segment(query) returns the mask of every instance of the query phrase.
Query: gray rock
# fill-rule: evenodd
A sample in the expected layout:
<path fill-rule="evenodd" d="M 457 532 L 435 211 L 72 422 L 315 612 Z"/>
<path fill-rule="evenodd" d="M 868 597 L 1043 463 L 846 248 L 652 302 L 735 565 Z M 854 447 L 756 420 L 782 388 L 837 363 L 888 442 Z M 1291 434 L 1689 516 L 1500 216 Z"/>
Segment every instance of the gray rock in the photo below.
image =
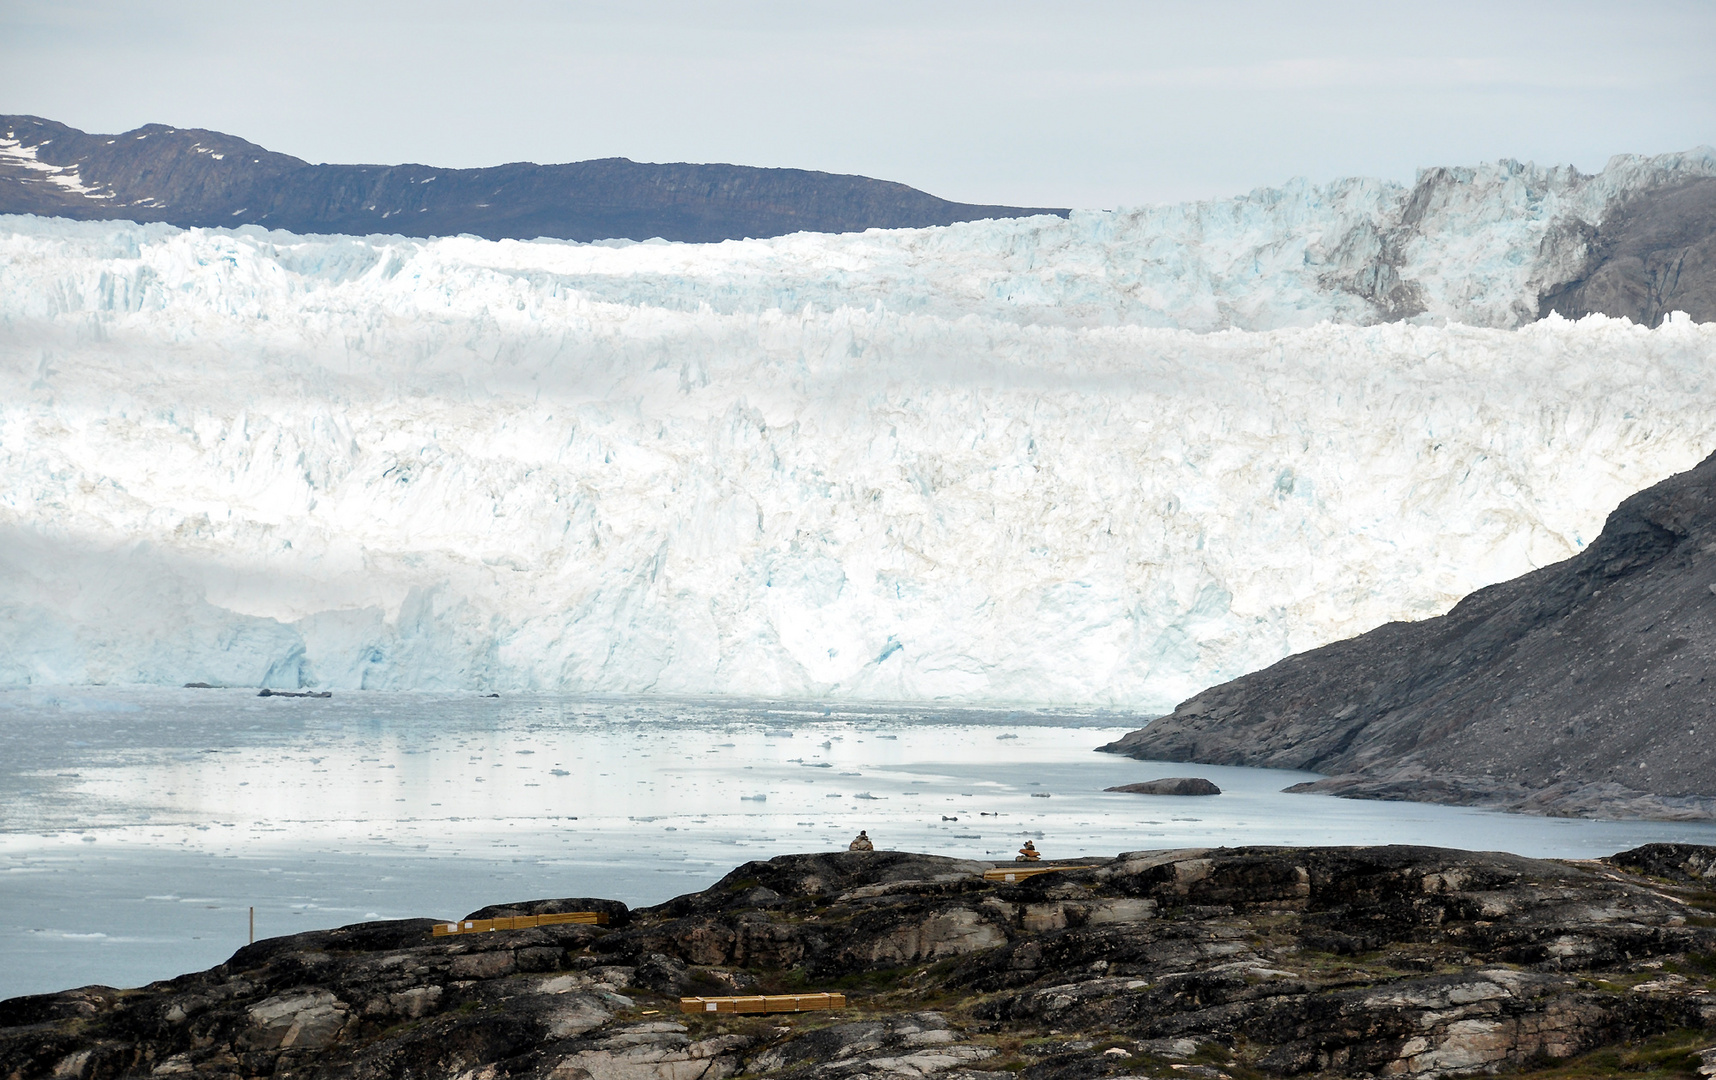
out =
<path fill-rule="evenodd" d="M 689 967 L 682 960 L 659 953 L 653 953 L 642 958 L 636 967 L 632 979 L 635 984 L 658 992 L 677 996 L 691 993 L 692 979 Z"/>
<path fill-rule="evenodd" d="M 996 1053 L 993 1047 L 970 1043 L 959 1033 L 951 1030 L 945 1017 L 932 1011 L 870 1021 L 832 1025 L 807 1032 L 763 1052 L 750 1061 L 750 1072 L 776 1072 L 789 1077 L 821 1077 L 840 1078 L 860 1076 L 914 1078 L 974 1065 Z"/>
<path fill-rule="evenodd" d="M 1446 615 L 1413 623 L 1392 623 L 1351 639 L 1287 658 L 1261 671 L 1209 689 L 1104 749 L 1146 760 L 1300 769 L 1329 774 L 1326 779 L 1294 788 L 1362 798 L 1432 801 L 1558 815 L 1704 820 L 1716 818 L 1716 718 L 1710 713 L 1716 665 L 1716 601 L 1708 587 L 1716 577 L 1716 456 L 1623 501 L 1588 548 L 1571 559 L 1471 594 Z"/>
<path fill-rule="evenodd" d="M 246 1013 L 252 1027 L 239 1039 L 246 1049 L 318 1049 L 332 1042 L 349 1017 L 349 1009 L 331 994 L 322 990 L 269 998 L 249 1008 Z"/>
<path fill-rule="evenodd" d="M 693 1042 L 684 1035 L 670 1032 L 649 1032 L 632 1029 L 606 1041 L 601 1047 L 581 1050 L 560 1060 L 547 1075 L 554 1080 L 724 1080 L 738 1070 L 738 1061 L 730 1051 L 748 1041 L 740 1037 L 719 1037 Z"/>
<path fill-rule="evenodd" d="M 1677 843 L 1652 843 L 1612 856 L 1612 862 L 1637 872 L 1670 878 L 1678 881 L 1692 883 L 1707 881 L 1716 882 L 1716 848 L 1700 845 Z"/>
<path fill-rule="evenodd" d="M 1191 777 L 1161 779 L 1106 788 L 1105 791 L 1149 795 L 1192 796 L 1208 796 L 1221 794 L 1220 788 L 1208 779 Z"/>
<path fill-rule="evenodd" d="M 1574 279 L 1544 294 L 1538 303 L 1543 316 L 1553 311 L 1571 319 L 1594 313 L 1627 318 L 1641 325 L 1656 326 L 1673 310 L 1685 311 L 1697 322 L 1716 321 L 1716 179 L 1700 179 L 1640 192 L 1609 213 L 1588 238 L 1587 260 Z"/>

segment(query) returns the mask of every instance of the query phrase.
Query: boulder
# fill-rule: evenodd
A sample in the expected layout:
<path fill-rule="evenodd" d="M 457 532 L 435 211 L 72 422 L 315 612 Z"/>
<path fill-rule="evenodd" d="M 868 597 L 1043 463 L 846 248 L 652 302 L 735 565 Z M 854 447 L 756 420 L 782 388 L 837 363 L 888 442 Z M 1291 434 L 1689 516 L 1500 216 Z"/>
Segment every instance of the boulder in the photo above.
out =
<path fill-rule="evenodd" d="M 1152 795 L 1191 796 L 1208 796 L 1221 794 L 1219 787 L 1207 779 L 1194 777 L 1178 777 L 1161 779 L 1106 788 L 1105 791 Z"/>

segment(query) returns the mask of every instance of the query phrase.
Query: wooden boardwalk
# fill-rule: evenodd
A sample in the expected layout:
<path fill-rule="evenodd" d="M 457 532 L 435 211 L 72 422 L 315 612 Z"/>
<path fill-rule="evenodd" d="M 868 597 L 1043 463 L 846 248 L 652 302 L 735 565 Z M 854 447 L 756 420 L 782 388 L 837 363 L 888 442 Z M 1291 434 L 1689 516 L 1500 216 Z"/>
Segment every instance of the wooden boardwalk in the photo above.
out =
<path fill-rule="evenodd" d="M 843 993 L 814 993 L 810 994 L 707 997 L 681 997 L 680 1006 L 682 1013 L 744 1013 L 749 1014 L 810 1011 L 845 1008 L 847 1003 Z"/>
<path fill-rule="evenodd" d="M 1091 866 L 1055 865 L 1038 865 L 1027 863 L 1021 863 L 1011 867 L 998 867 L 987 871 L 982 875 L 985 881 L 1009 883 L 1052 872 L 1091 869 Z"/>
<path fill-rule="evenodd" d="M 436 937 L 507 930 L 521 930 L 541 926 L 565 924 L 596 925 L 607 925 L 610 917 L 604 912 L 572 912 L 564 913 L 481 920 L 464 920 L 456 922 L 435 923 L 431 933 Z"/>

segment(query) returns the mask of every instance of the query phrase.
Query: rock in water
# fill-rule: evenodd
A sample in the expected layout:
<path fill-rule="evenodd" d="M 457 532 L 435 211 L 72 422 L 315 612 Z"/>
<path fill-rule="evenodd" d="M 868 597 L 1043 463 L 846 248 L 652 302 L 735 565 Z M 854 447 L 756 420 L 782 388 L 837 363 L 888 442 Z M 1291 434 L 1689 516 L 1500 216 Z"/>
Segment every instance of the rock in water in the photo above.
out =
<path fill-rule="evenodd" d="M 1221 789 L 1208 779 L 1193 777 L 1178 777 L 1161 779 L 1106 788 L 1105 791 L 1153 795 L 1190 796 L 1221 795 Z"/>
<path fill-rule="evenodd" d="M 1430 848 L 1252 848 L 1135 852 L 1011 884 L 984 882 L 989 864 L 901 852 L 794 854 L 740 866 L 711 888 L 638 911 L 591 897 L 497 905 L 466 918 L 605 909 L 610 926 L 562 925 L 434 938 L 429 920 L 372 923 L 255 942 L 215 969 L 123 992 L 97 986 L 0 1002 L 0 1077 L 347 1078 L 465 1077 L 504 1080 L 705 1080 L 765 1073 L 779 1080 L 1057 1078 L 1292 1075 L 1438 1077 L 1528 1069 L 1551 1059 L 1615 1053 L 1648 1038 L 1656 1059 L 1692 1062 L 1716 1039 L 1716 927 L 1689 915 L 1716 900 L 1707 882 L 1635 875 L 1632 862 L 1710 866 L 1716 849 L 1683 847 L 1582 865 Z M 815 990 L 843 986 L 852 1009 L 800 1018 L 680 1012 L 679 997 Z M 1610 1073 L 1598 1058 L 1556 1068 L 1565 1077 Z"/>
<path fill-rule="evenodd" d="M 1311 770 L 1330 777 L 1293 788 L 1365 798 L 1435 801 L 1559 815 L 1700 819 L 1716 816 L 1716 608 L 1716 455 L 1626 500 L 1610 515 L 1598 539 L 1573 558 L 1471 594 L 1444 616 L 1413 623 L 1393 622 L 1358 637 L 1287 658 L 1264 670 L 1205 691 L 1143 728 L 1101 749 L 1142 759 Z"/>

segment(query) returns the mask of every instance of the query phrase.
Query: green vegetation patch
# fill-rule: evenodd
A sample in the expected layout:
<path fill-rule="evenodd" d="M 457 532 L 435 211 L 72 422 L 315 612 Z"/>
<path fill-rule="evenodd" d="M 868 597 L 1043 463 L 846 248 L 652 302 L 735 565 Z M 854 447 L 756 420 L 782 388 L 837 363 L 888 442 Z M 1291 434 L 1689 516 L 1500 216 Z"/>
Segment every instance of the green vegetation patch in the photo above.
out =
<path fill-rule="evenodd" d="M 1684 975 L 1699 975 L 1710 978 L 1716 978 L 1716 954 L 1695 954 L 1687 955 L 1684 961 L 1665 964 L 1665 969 Z"/>
<path fill-rule="evenodd" d="M 1540 1080 L 1576 1080 L 1617 1077 L 1640 1078 L 1696 1078 L 1699 1061 L 1699 1052 L 1716 1044 L 1716 1032 L 1683 1029 L 1631 1045 L 1607 1047 L 1579 1056 L 1537 1068 L 1520 1069 L 1517 1074 Z"/>

